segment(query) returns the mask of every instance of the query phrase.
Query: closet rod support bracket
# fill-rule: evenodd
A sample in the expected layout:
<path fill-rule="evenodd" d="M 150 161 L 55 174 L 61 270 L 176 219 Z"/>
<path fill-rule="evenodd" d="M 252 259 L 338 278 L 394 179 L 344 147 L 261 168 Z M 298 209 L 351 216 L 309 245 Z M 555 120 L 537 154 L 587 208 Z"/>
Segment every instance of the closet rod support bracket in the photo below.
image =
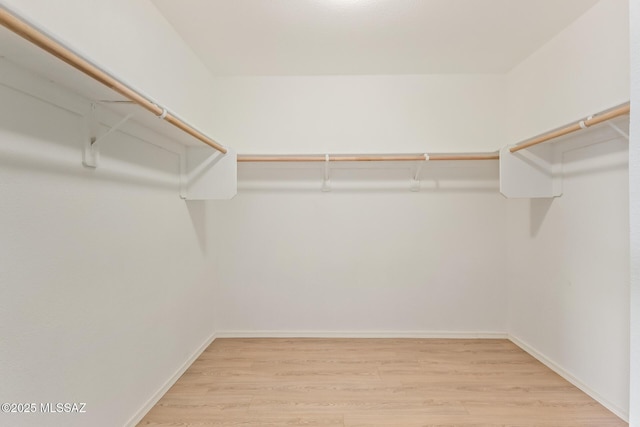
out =
<path fill-rule="evenodd" d="M 422 161 L 418 162 L 415 171 L 414 175 L 410 183 L 410 191 L 415 192 L 419 192 L 420 190 L 420 175 L 422 167 L 428 160 L 429 162 L 429 156 L 426 152 L 424 155 L 424 161 Z"/>
<path fill-rule="evenodd" d="M 96 104 L 92 103 L 85 117 L 85 125 L 87 130 L 88 136 L 85 140 L 83 151 L 83 165 L 88 167 L 95 168 L 98 166 L 99 158 L 99 144 L 105 140 L 108 136 L 122 128 L 123 125 L 133 117 L 136 113 L 131 113 L 123 118 L 101 135 L 97 136 L 99 125 L 100 125 L 96 117 Z"/>
<path fill-rule="evenodd" d="M 329 154 L 325 154 L 324 171 L 324 175 L 321 190 L 322 188 L 322 192 L 330 192 L 331 190 L 330 172 L 329 167 L 330 158 Z"/>
<path fill-rule="evenodd" d="M 607 125 L 628 141 L 629 141 L 629 134 L 624 131 L 619 127 L 610 121 L 609 122 L 608 120 Z"/>
<path fill-rule="evenodd" d="M 118 130 L 128 121 L 136 114 L 134 113 L 130 113 L 113 126 L 108 129 L 104 134 L 96 138 L 92 137 L 91 139 L 91 143 L 94 147 L 102 141 L 112 133 Z"/>

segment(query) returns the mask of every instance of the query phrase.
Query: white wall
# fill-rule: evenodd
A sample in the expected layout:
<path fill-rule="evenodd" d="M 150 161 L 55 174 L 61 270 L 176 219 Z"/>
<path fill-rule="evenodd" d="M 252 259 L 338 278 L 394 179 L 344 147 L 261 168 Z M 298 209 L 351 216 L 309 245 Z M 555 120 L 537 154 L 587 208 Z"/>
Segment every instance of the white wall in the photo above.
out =
<path fill-rule="evenodd" d="M 462 186 L 453 191 L 446 186 L 417 194 L 406 192 L 409 173 L 390 179 L 389 171 L 368 172 L 371 182 L 362 184 L 362 171 L 331 172 L 333 185 L 343 186 L 330 194 L 319 193 L 321 170 L 303 167 L 295 171 L 243 166 L 240 171 L 241 193 L 229 204 L 214 204 L 215 218 L 228 225 L 211 236 L 217 243 L 218 300 L 226 302 L 217 314 L 220 333 L 256 335 L 293 334 L 423 334 L 438 332 L 505 331 L 624 417 L 628 412 L 629 311 L 625 308 L 628 289 L 628 215 L 626 142 L 617 141 L 566 153 L 565 195 L 556 201 L 503 201 L 492 191 L 478 193 L 466 185 L 479 177 L 464 168 L 434 170 L 433 180 L 440 173 Z M 233 140 L 240 153 L 405 152 L 494 150 L 629 100 L 628 19 L 626 0 L 603 0 L 506 76 L 370 76 L 217 78 L 214 122 L 224 139 Z M 590 208 L 601 199 L 604 207 Z"/>
<path fill-rule="evenodd" d="M 508 115 L 505 121 L 507 142 L 516 143 L 625 102 L 629 101 L 629 37 L 628 0 L 601 0 L 581 17 L 515 68 L 508 74 L 507 95 Z"/>
<path fill-rule="evenodd" d="M 627 0 L 601 0 L 593 8 L 506 75 L 423 75 L 367 76 L 216 77 L 212 126 L 221 141 L 231 141 L 239 153 L 298 153 L 484 151 L 496 150 L 508 143 L 514 143 L 627 101 L 629 97 L 629 29 Z"/>
<path fill-rule="evenodd" d="M 628 220 L 627 141 L 620 138 L 564 153 L 563 196 L 556 199 L 508 200 L 508 255 L 505 272 L 509 277 L 509 333 L 528 349 L 574 379 L 623 418 L 628 412 L 629 345 L 628 340 L 629 323 L 628 300 L 629 283 Z"/>
<path fill-rule="evenodd" d="M 232 141 L 239 154 L 284 153 L 390 153 L 454 151 L 490 151 L 499 149 L 504 142 L 503 134 L 505 77 L 501 75 L 410 75 L 406 76 L 311 76 L 289 77 L 216 77 L 212 125 L 221 141 Z"/>
<path fill-rule="evenodd" d="M 568 153 L 564 197 L 553 201 L 505 201 L 498 195 L 496 165 L 437 167 L 423 171 L 423 192 L 407 192 L 410 170 L 333 171 L 334 192 L 320 193 L 321 169 L 280 170 L 247 166 L 240 169 L 242 192 L 231 202 L 185 204 L 177 198 L 177 156 L 123 135 L 103 149 L 103 167 L 94 173 L 80 167 L 79 117 L 0 87 L 0 191 L 5 201 L 0 209 L 1 292 L 0 401 L 87 401 L 89 413 L 82 418 L 56 417 L 61 425 L 122 425 L 212 333 L 214 320 L 222 333 L 385 334 L 407 335 L 509 333 L 569 374 L 623 415 L 628 405 L 628 284 L 626 154 L 618 141 Z M 147 0 L 66 0 L 65 5 L 43 0 L 3 0 L 97 62 L 242 153 L 491 151 L 629 99 L 627 2 L 623 0 L 604 0 L 506 76 L 341 76 L 212 78 Z M 26 425 L 50 424 L 50 417 L 13 418 Z"/>
<path fill-rule="evenodd" d="M 628 295 L 629 290 L 628 163 L 627 142 L 622 138 L 586 147 L 576 142 L 591 138 L 585 133 L 577 135 L 558 149 L 574 149 L 564 154 L 563 196 L 553 200 L 509 200 L 508 207 L 509 332 L 516 341 L 587 391 L 624 419 L 629 414 L 629 324 Z M 624 0 L 602 0 L 570 26 L 509 73 L 507 91 L 509 117 L 506 133 L 510 143 L 523 140 L 591 114 L 627 101 L 629 97 L 629 41 L 628 2 Z"/>
<path fill-rule="evenodd" d="M 86 402 L 86 414 L 0 414 L 0 424 L 18 426 L 123 426 L 213 334 L 211 267 L 206 261 L 208 243 L 204 239 L 206 210 L 202 204 L 187 204 L 178 197 L 178 155 L 117 132 L 103 142 L 101 168 L 94 170 L 81 167 L 82 123 L 80 116 L 0 84 L 0 351 L 0 402 Z"/>
<path fill-rule="evenodd" d="M 288 169 L 243 165 L 239 170 L 240 192 L 233 201 L 211 203 L 212 218 L 224 225 L 210 231 L 216 250 L 217 300 L 225 302 L 218 307 L 218 334 L 261 336 L 287 335 L 412 336 L 466 336 L 484 333 L 506 335 L 506 289 L 502 266 L 505 256 L 505 203 L 497 190 L 497 162 L 477 164 L 434 166 L 422 171 L 422 192 L 409 192 L 410 169 L 405 164 L 403 169 L 338 169 L 331 172 L 332 193 L 320 192 L 322 171 L 317 166 Z"/>
<path fill-rule="evenodd" d="M 632 104 L 631 119 L 631 133 L 629 162 L 630 166 L 629 174 L 630 192 L 630 221 L 631 233 L 630 237 L 631 259 L 631 296 L 630 300 L 631 310 L 631 370 L 630 427 L 640 427 L 640 165 L 640 96 L 640 3 L 636 1 L 630 1 L 631 11 L 630 17 L 631 29 L 631 100 Z"/>
<path fill-rule="evenodd" d="M 60 1 L 38 0 L 0 0 L 5 4 L 89 59 L 129 85 L 145 94 L 212 137 L 216 138 L 215 129 L 210 122 L 213 77 L 209 71 L 188 47 L 149 0 L 64 0 Z"/>

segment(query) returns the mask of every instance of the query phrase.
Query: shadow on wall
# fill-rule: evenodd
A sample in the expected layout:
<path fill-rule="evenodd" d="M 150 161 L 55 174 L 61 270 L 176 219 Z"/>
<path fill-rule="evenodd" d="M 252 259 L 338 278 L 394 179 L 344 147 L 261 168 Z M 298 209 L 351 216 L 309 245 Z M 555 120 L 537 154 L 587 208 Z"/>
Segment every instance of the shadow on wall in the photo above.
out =
<path fill-rule="evenodd" d="M 536 237 L 540 230 L 549 211 L 554 200 L 553 198 L 541 198 L 537 199 L 530 199 L 530 237 Z"/>
<path fill-rule="evenodd" d="M 565 140 L 555 147 L 562 152 L 562 173 L 563 187 L 574 180 L 581 180 L 585 178 L 603 176 L 613 173 L 627 173 L 628 167 L 628 141 L 616 134 L 607 133 L 607 128 L 601 127 L 600 132 L 601 138 L 596 134 L 589 139 L 583 140 L 578 136 Z M 536 237 L 541 229 L 554 200 L 553 198 L 530 199 L 530 237 Z M 595 192 L 598 188 L 590 188 Z"/>
<path fill-rule="evenodd" d="M 348 192 L 366 192 L 370 193 L 395 191 L 409 191 L 412 187 L 412 182 L 417 172 L 417 166 L 421 167 L 418 177 L 420 192 L 429 193 L 499 193 L 498 173 L 498 163 L 493 161 L 470 161 L 468 162 L 441 162 L 429 164 L 415 162 L 355 163 L 344 163 L 331 166 L 329 170 L 329 186 L 331 191 Z M 316 164 L 259 164 L 241 163 L 238 167 L 238 186 L 240 191 L 293 192 L 321 192 L 324 178 L 324 168 Z"/>
<path fill-rule="evenodd" d="M 87 135 L 83 118 L 77 114 L 0 85 L 0 166 L 4 169 L 11 169 L 40 174 L 51 174 L 163 189 L 171 189 L 177 192 L 179 187 L 179 156 L 136 137 L 120 132 L 115 132 L 107 137 L 100 145 L 101 159 L 98 169 L 88 168 L 82 165 L 82 158 L 84 139 Z M 101 133 L 107 129 L 102 127 Z"/>
<path fill-rule="evenodd" d="M 143 163 L 131 164 L 132 157 L 127 160 L 128 168 L 123 163 L 112 168 L 113 162 L 117 162 L 117 159 L 111 158 L 107 160 L 107 156 L 103 155 L 103 164 L 96 169 L 86 167 L 81 164 L 82 153 L 79 147 L 77 151 L 77 156 L 73 159 L 48 156 L 47 149 L 34 153 L 17 152 L 5 147 L 0 146 L 0 168 L 27 171 L 34 174 L 57 175 L 94 180 L 99 181 L 169 190 L 175 190 L 177 198 L 179 187 L 179 179 L 176 174 L 179 166 L 179 158 L 175 154 L 175 167 L 166 167 L 158 168 L 156 164 L 152 170 Z M 17 139 L 6 144 L 24 144 L 24 142 Z"/>
<path fill-rule="evenodd" d="M 186 201 L 186 205 L 190 216 L 195 235 L 197 237 L 200 248 L 202 254 L 207 254 L 207 215 L 206 202 L 198 200 L 192 201 Z"/>

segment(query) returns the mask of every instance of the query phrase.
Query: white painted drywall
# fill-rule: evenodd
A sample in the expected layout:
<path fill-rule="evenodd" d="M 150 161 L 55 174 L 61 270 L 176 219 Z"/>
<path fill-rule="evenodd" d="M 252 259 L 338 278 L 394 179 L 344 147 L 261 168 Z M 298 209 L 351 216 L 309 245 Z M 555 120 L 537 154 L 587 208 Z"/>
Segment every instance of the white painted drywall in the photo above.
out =
<path fill-rule="evenodd" d="M 16 426 L 123 426 L 213 334 L 211 267 L 207 262 L 206 209 L 202 203 L 187 203 L 179 198 L 178 155 L 117 131 L 101 144 L 101 168 L 93 170 L 82 167 L 83 124 L 80 116 L 0 85 L 0 318 L 0 402 L 31 403 L 86 402 L 86 414 L 0 414 L 0 424 Z"/>
<path fill-rule="evenodd" d="M 631 362 L 630 389 L 630 427 L 640 427 L 640 108 L 640 2 L 630 1 L 631 42 L 631 100 L 632 104 L 630 137 L 629 170 L 630 196 L 630 211 L 631 289 L 630 303 L 631 317 L 631 353 L 630 358 Z"/>
<path fill-rule="evenodd" d="M 366 336 L 464 336 L 487 333 L 505 334 L 506 328 L 506 290 L 502 264 L 505 257 L 505 202 L 498 192 L 497 162 L 482 163 L 478 165 L 432 166 L 422 171 L 422 192 L 409 192 L 411 172 L 406 164 L 404 169 L 337 169 L 331 171 L 331 193 L 321 193 L 322 171 L 320 167 L 306 166 L 290 169 L 242 164 L 239 170 L 240 192 L 231 202 L 209 204 L 213 219 L 220 223 L 210 236 L 216 251 L 217 300 L 225 302 L 218 307 L 217 324 L 219 334 L 265 336 L 293 335 Z"/>
<path fill-rule="evenodd" d="M 629 35 L 628 0 L 601 0 L 581 17 L 528 58 L 513 69 L 508 75 L 507 94 L 508 114 L 505 122 L 507 140 L 511 143 L 516 143 L 587 116 L 628 101 L 629 97 Z"/>
<path fill-rule="evenodd" d="M 619 140 L 565 153 L 563 197 L 552 200 L 509 200 L 508 205 L 508 228 L 509 332 L 512 336 L 621 416 L 627 418 L 629 405 L 629 351 L 628 270 L 629 250 L 627 156 L 627 141 Z M 623 102 L 629 100 L 628 2 L 624 0 L 602 0 L 573 24 L 514 69 L 508 76 L 507 94 L 508 116 L 506 135 L 510 143 L 523 140 Z"/>
<path fill-rule="evenodd" d="M 81 54 L 134 88 L 151 97 L 161 105 L 165 106 L 192 125 L 215 138 L 214 129 L 210 124 L 212 89 L 212 75 L 149 0 L 59 0 L 54 2 L 46 0 L 2 0 L 1 2 L 50 33 Z"/>
<path fill-rule="evenodd" d="M 233 201 L 186 205 L 177 198 L 176 156 L 129 138 L 120 139 L 103 150 L 104 168 L 92 173 L 79 167 L 78 117 L 14 94 L 3 98 L 0 191 L 7 201 L 2 206 L 2 329 L 2 400 L 9 384 L 16 399 L 86 399 L 92 412 L 85 418 L 58 418 L 63 425 L 120 425 L 149 398 L 211 333 L 214 314 L 223 332 L 271 335 L 275 332 L 420 335 L 510 332 L 585 384 L 620 413 L 625 411 L 628 356 L 628 316 L 626 323 L 624 229 L 626 208 L 624 155 L 613 145 L 570 153 L 565 198 L 550 203 L 502 200 L 498 194 L 495 167 L 438 169 L 423 171 L 425 192 L 408 193 L 410 171 L 343 171 L 332 174 L 333 193 L 320 193 L 321 170 L 279 171 L 242 168 L 242 193 Z M 495 149 L 629 99 L 625 1 L 604 0 L 507 76 L 372 76 L 212 78 L 146 0 L 105 2 L 68 0 L 65 5 L 41 0 L 4 0 L 143 91 L 148 92 L 189 120 L 245 153 L 482 151 Z M 32 417 L 27 422 L 37 426 L 50 419 Z M 514 267 L 504 267 L 507 247 Z M 204 252 L 212 251 L 213 263 L 206 265 Z M 521 254 L 529 254 L 533 262 L 523 265 Z"/>
<path fill-rule="evenodd" d="M 622 417 L 628 414 L 629 313 L 628 308 L 629 276 L 628 269 L 629 255 L 627 141 L 619 138 L 564 153 L 563 196 L 555 199 L 508 200 L 508 255 L 505 269 L 509 282 L 509 333 L 577 382 Z"/>
<path fill-rule="evenodd" d="M 474 151 L 497 150 L 505 142 L 501 132 L 504 119 L 504 93 L 505 77 L 501 75 L 401 75 L 397 76 L 311 76 L 289 77 L 236 77 L 216 78 L 212 125 L 221 141 L 231 141 L 239 154 L 278 153 L 368 153 Z"/>

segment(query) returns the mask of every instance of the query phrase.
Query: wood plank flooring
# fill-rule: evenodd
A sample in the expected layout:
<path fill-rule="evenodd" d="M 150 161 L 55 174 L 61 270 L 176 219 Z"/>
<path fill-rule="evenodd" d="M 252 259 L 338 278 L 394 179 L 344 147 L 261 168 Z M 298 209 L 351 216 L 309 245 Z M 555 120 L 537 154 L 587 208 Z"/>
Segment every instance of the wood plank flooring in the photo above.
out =
<path fill-rule="evenodd" d="M 494 426 L 603 427 L 628 425 L 508 340 L 380 339 L 217 339 L 201 356 L 145 417 L 138 426 L 258 426 L 355 427 Z"/>

